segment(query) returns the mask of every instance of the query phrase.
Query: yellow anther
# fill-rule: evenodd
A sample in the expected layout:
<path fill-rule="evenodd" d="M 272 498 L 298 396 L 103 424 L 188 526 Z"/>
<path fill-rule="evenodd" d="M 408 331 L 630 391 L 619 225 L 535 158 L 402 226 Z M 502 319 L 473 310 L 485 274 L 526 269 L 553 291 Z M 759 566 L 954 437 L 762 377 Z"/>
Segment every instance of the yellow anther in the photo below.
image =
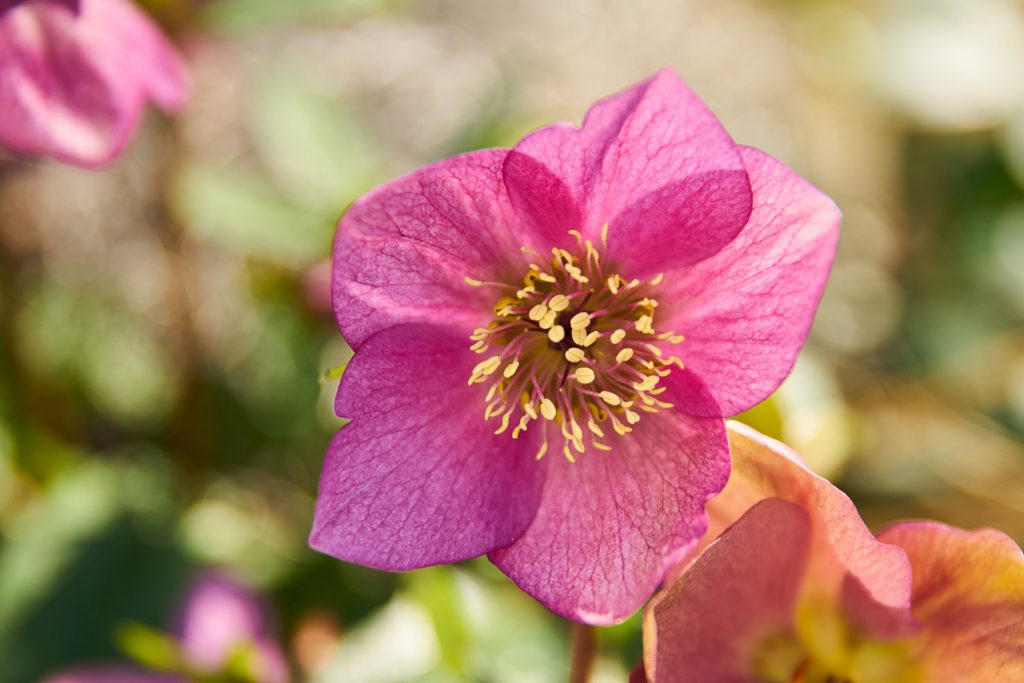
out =
<path fill-rule="evenodd" d="M 663 281 L 664 277 L 664 273 L 659 273 L 656 277 L 651 280 L 650 283 L 652 285 L 657 285 L 661 283 Z"/>
<path fill-rule="evenodd" d="M 619 286 L 618 283 L 619 279 L 618 275 L 614 274 L 612 276 L 608 277 L 606 283 L 609 289 L 613 295 L 617 294 L 619 290 Z"/>
<path fill-rule="evenodd" d="M 660 358 L 663 354 L 660 348 L 653 344 L 645 343 L 644 345 L 656 356 Z"/>
<path fill-rule="evenodd" d="M 565 295 L 559 294 L 550 299 L 547 305 L 549 309 L 558 312 L 560 312 L 568 308 L 570 301 Z"/>
<path fill-rule="evenodd" d="M 616 406 L 621 404 L 621 398 L 617 395 L 609 391 L 601 391 L 599 394 L 600 398 L 607 404 L 612 406 Z"/>
<path fill-rule="evenodd" d="M 589 324 L 590 324 L 591 318 L 590 314 L 586 312 L 581 312 L 574 315 L 570 320 L 570 327 L 573 329 L 586 329 Z"/>
<path fill-rule="evenodd" d="M 575 436 L 571 439 L 572 445 L 576 448 L 577 452 L 581 453 L 581 454 L 585 452 L 584 444 L 581 438 Z"/>
<path fill-rule="evenodd" d="M 490 388 L 485 398 L 485 402 L 490 403 L 497 391 L 501 383 L 496 381 Z"/>
<path fill-rule="evenodd" d="M 624 284 L 625 289 L 626 288 L 633 288 L 637 287 L 640 283 L 639 279 L 634 278 L 634 279 Z"/>
<path fill-rule="evenodd" d="M 617 421 L 613 422 L 613 428 L 621 437 L 628 433 L 632 431 L 630 428 L 624 425 Z"/>
<path fill-rule="evenodd" d="M 557 313 L 549 309 L 544 315 L 538 322 L 538 325 L 543 329 L 550 329 L 554 324 L 557 318 Z"/>
<path fill-rule="evenodd" d="M 634 353 L 633 348 L 624 348 L 618 352 L 615 358 L 617 363 L 624 363 L 629 361 L 633 357 Z"/>
<path fill-rule="evenodd" d="M 573 375 L 576 381 L 584 385 L 593 383 L 595 381 L 596 377 L 594 370 L 587 366 L 577 367 Z"/>
<path fill-rule="evenodd" d="M 635 324 L 635 328 L 640 332 L 646 334 L 654 334 L 653 322 L 653 318 L 649 315 L 644 314 L 638 318 Z"/>
<path fill-rule="evenodd" d="M 544 315 L 548 312 L 548 308 L 543 304 L 537 304 L 532 307 L 529 312 L 528 315 L 529 318 L 534 321 L 538 321 L 542 319 Z"/>
<path fill-rule="evenodd" d="M 600 442 L 595 440 L 591 440 L 591 445 L 599 450 L 604 451 L 611 451 L 612 448 Z"/>
<path fill-rule="evenodd" d="M 548 337 L 550 341 L 554 343 L 558 343 L 562 341 L 565 337 L 565 329 L 560 325 L 554 325 L 548 332 Z"/>
<path fill-rule="evenodd" d="M 587 334 L 582 343 L 583 347 L 588 347 L 592 345 L 597 341 L 600 336 L 600 333 L 596 331 L 593 331 Z"/>
<path fill-rule="evenodd" d="M 470 385 L 481 380 L 486 376 L 491 374 L 497 370 L 501 363 L 500 356 L 495 355 L 477 364 L 473 370 L 469 382 Z"/>
<path fill-rule="evenodd" d="M 569 448 L 569 444 L 565 443 L 563 446 L 563 453 L 566 459 L 571 463 L 575 463 L 576 461 Z"/>
<path fill-rule="evenodd" d="M 519 360 L 514 360 L 508 365 L 507 365 L 503 373 L 505 378 L 511 378 L 515 374 L 518 369 L 520 365 Z"/>
<path fill-rule="evenodd" d="M 522 299 L 529 298 L 530 295 L 536 293 L 536 288 L 532 285 L 528 285 L 520 290 L 517 290 L 516 295 L 517 299 Z"/>
<path fill-rule="evenodd" d="M 571 229 L 567 231 L 569 232 L 568 233 L 576 238 L 579 243 L 582 239 L 582 235 L 580 231 L 575 229 Z"/>
<path fill-rule="evenodd" d="M 485 340 L 479 340 L 470 346 L 470 350 L 477 352 L 483 352 L 488 345 Z"/>
<path fill-rule="evenodd" d="M 601 236 L 602 244 L 607 248 L 608 225 L 609 224 L 605 223 L 602 228 L 601 232 Z"/>
<path fill-rule="evenodd" d="M 616 345 L 622 342 L 625 338 L 626 334 L 625 330 L 621 329 L 616 329 L 610 336 L 610 340 L 612 344 Z"/>
<path fill-rule="evenodd" d="M 523 405 L 523 409 L 530 418 L 535 420 L 538 419 L 538 414 L 533 404 L 528 402 Z"/>
<path fill-rule="evenodd" d="M 484 284 L 482 281 L 471 278 L 467 276 L 463 280 L 469 285 L 475 287 L 480 287 Z"/>
<path fill-rule="evenodd" d="M 545 282 L 552 283 L 556 283 L 557 279 L 553 276 L 546 273 L 541 272 L 538 276 L 538 280 L 539 279 Z"/>
<path fill-rule="evenodd" d="M 548 443 L 546 439 L 545 439 L 537 453 L 535 459 L 539 461 L 545 454 L 548 448 Z"/>
<path fill-rule="evenodd" d="M 629 424 L 636 424 L 640 420 L 640 416 L 636 412 L 626 409 L 625 414 L 626 418 Z"/>
<path fill-rule="evenodd" d="M 582 429 L 574 419 L 571 423 L 571 434 L 573 438 L 578 439 L 582 439 L 583 433 Z"/>
<path fill-rule="evenodd" d="M 571 347 L 564 352 L 565 359 L 570 363 L 576 363 L 582 361 L 586 356 L 586 352 L 577 347 Z"/>
<path fill-rule="evenodd" d="M 604 438 L 604 433 L 597 424 L 592 418 L 588 418 L 587 425 L 589 430 L 594 434 L 599 437 Z"/>
<path fill-rule="evenodd" d="M 541 403 L 540 410 L 542 416 L 549 421 L 554 420 L 557 415 L 557 410 L 554 403 L 549 398 L 544 398 Z"/>
<path fill-rule="evenodd" d="M 573 342 L 578 345 L 583 347 L 587 336 L 586 328 L 572 328 L 571 334 Z"/>
<path fill-rule="evenodd" d="M 527 246 L 522 246 L 521 249 L 522 253 L 540 253 L 537 250 L 531 247 Z"/>
<path fill-rule="evenodd" d="M 501 424 L 499 428 L 494 432 L 497 435 L 502 433 L 508 429 L 512 412 L 506 412 L 502 417 Z"/>

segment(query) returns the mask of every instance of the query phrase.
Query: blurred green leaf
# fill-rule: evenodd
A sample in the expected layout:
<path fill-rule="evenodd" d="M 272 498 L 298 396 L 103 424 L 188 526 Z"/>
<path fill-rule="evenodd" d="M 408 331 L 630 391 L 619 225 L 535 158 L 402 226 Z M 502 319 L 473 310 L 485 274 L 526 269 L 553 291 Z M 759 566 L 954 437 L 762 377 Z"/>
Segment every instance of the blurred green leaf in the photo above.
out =
<path fill-rule="evenodd" d="M 461 611 L 452 607 L 459 603 L 455 573 L 442 567 L 414 571 L 409 577 L 410 597 L 426 609 L 433 622 L 440 648 L 442 662 L 456 672 L 465 673 L 466 665 L 464 658 L 468 650 L 470 634 Z"/>
<path fill-rule="evenodd" d="M 189 232 L 200 238 L 216 243 L 238 254 L 258 257 L 293 267 L 303 267 L 329 253 L 334 224 L 316 214 L 296 207 L 280 197 L 274 188 L 252 172 L 233 167 L 221 167 L 195 162 L 181 170 L 172 193 L 172 203 Z"/>
<path fill-rule="evenodd" d="M 181 671 L 182 661 L 178 642 L 174 638 L 163 632 L 149 626 L 136 622 L 127 622 L 118 629 L 115 635 L 115 640 L 121 651 L 144 667 L 159 671 Z"/>
<path fill-rule="evenodd" d="M 296 203 L 333 221 L 351 201 L 384 179 L 385 159 L 371 132 L 359 119 L 354 110 L 341 101 L 324 95 L 330 86 L 327 75 L 322 76 L 324 83 L 318 83 L 314 76 L 317 72 L 307 64 L 288 62 L 274 65 L 258 75 L 249 108 L 252 138 L 263 163 L 275 181 Z"/>
<path fill-rule="evenodd" d="M 393 0 L 303 0 L 292 2 L 282 2 L 278 0 L 218 0 L 205 5 L 203 12 L 203 19 L 217 28 L 242 31 L 259 29 L 271 25 L 277 26 L 288 23 L 307 22 L 337 21 L 380 10 L 389 5 L 396 4 Z"/>

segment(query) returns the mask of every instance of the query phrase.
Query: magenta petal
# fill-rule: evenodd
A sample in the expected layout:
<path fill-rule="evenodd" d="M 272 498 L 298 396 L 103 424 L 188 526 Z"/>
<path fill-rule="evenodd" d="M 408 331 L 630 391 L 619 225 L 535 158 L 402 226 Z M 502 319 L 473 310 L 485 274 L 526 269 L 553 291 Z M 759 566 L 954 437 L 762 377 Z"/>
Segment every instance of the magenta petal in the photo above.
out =
<path fill-rule="evenodd" d="M 478 357 L 467 350 L 467 340 L 441 327 L 411 323 L 382 330 L 362 344 L 343 376 L 336 405 L 340 414 L 353 419 L 332 441 L 324 466 L 310 543 L 314 548 L 338 558 L 386 570 L 404 570 L 467 559 L 513 542 L 527 528 L 538 506 L 545 468 L 532 457 L 537 447 L 530 430 L 514 441 L 508 433 L 494 435 L 495 421 L 483 421 L 485 387 L 466 385 Z"/>
<path fill-rule="evenodd" d="M 648 80 L 593 105 L 580 130 L 568 124 L 556 124 L 533 133 L 517 145 L 506 166 L 505 179 L 517 207 L 525 215 L 550 222 L 560 229 L 579 228 L 593 238 L 605 223 L 610 225 L 609 254 L 628 277 L 665 271 L 698 261 L 718 251 L 742 229 L 751 211 L 751 194 L 748 178 L 737 149 L 716 118 L 672 70 L 666 68 Z"/>
<path fill-rule="evenodd" d="M 722 421 L 693 418 L 677 413 L 667 412 L 645 417 L 630 434 L 618 440 L 611 452 L 587 452 L 573 465 L 556 453 L 549 454 L 548 479 L 536 518 L 523 536 L 510 546 L 489 554 L 492 561 L 524 590 L 553 611 L 568 618 L 595 624 L 609 624 L 622 620 L 641 607 L 673 564 L 695 545 L 708 525 L 703 505 L 722 488 L 728 476 L 730 463 Z"/>
<path fill-rule="evenodd" d="M 132 667 L 122 666 L 99 665 L 80 667 L 64 671 L 46 678 L 43 683 L 187 683 L 184 678 L 172 675 L 152 673 Z"/>
<path fill-rule="evenodd" d="M 752 667 L 756 648 L 767 638 L 789 632 L 811 545 L 811 525 L 809 515 L 796 504 L 777 498 L 770 498 L 757 503 L 700 555 L 680 578 L 652 601 L 645 615 L 644 634 L 646 671 L 651 683 L 697 682 L 716 683 L 752 683 L 758 679 Z"/>
<path fill-rule="evenodd" d="M 105 166 L 123 149 L 135 127 L 147 98 L 171 109 L 181 106 L 186 94 L 183 64 L 175 51 L 151 20 L 127 0 L 81 0 L 77 5 L 49 0 L 30 0 L 0 13 L 0 144 L 19 152 L 52 156 L 66 162 L 87 167 Z"/>
<path fill-rule="evenodd" d="M 528 266 L 520 247 L 536 244 L 536 235 L 520 221 L 509 200 L 500 172 L 508 150 L 483 150 L 444 160 L 381 186 L 354 203 L 340 222 L 333 254 L 333 298 L 337 321 L 346 340 L 355 348 L 375 332 L 393 324 L 412 322 L 447 322 L 464 327 L 467 335 L 474 326 L 486 321 L 495 302 L 494 290 L 470 287 L 463 278 L 519 280 Z"/>
<path fill-rule="evenodd" d="M 718 415 L 733 415 L 746 410 L 771 394 L 788 374 L 808 334 L 836 250 L 841 216 L 833 201 L 776 160 L 753 148 L 741 148 L 754 193 L 754 208 L 747 226 L 731 244 L 707 260 L 667 275 L 664 283 L 671 293 L 662 297 L 666 304 L 659 309 L 660 325 L 686 336 L 678 351 L 688 369 L 671 374 L 667 383 L 677 385 L 671 400 L 684 411 L 697 415 L 707 415 L 707 401 L 690 401 L 685 387 L 691 376 L 703 378 L 717 401 Z"/>

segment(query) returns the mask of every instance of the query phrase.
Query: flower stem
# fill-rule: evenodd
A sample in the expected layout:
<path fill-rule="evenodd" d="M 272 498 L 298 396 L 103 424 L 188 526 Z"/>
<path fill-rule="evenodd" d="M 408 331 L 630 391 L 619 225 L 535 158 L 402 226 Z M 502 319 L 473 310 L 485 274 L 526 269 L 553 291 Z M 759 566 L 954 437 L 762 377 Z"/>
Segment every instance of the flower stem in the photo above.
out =
<path fill-rule="evenodd" d="M 570 626 L 570 636 L 572 656 L 569 683 L 587 683 L 590 677 L 597 652 L 594 627 L 585 624 L 573 623 Z"/>

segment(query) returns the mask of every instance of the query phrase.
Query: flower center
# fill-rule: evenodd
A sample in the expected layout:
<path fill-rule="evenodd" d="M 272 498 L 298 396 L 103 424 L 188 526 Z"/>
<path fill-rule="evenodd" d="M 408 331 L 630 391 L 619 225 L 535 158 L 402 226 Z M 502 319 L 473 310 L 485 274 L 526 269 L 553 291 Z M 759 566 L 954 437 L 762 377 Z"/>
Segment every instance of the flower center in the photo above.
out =
<path fill-rule="evenodd" d="M 589 447 L 605 451 L 612 450 L 604 440 L 609 429 L 620 436 L 628 434 L 644 412 L 654 413 L 673 405 L 656 398 L 667 389 L 658 385 L 675 364 L 682 369 L 684 363 L 676 356 L 665 357 L 656 342 L 667 340 L 676 345 L 684 338 L 670 331 L 658 332 L 654 326 L 658 301 L 653 295 L 663 275 L 646 282 L 627 280 L 603 265 L 601 251 L 572 229 L 578 248 L 575 252 L 553 247 L 550 262 L 531 262 L 521 284 L 494 283 L 465 278 L 468 284 L 478 287 L 494 287 L 505 292 L 494 305 L 495 319 L 487 326 L 473 330 L 471 351 L 489 355 L 473 369 L 468 384 L 492 382 L 485 399 L 484 419 L 501 420 L 495 432 L 500 435 L 513 425 L 511 435 L 515 439 L 535 421 L 540 423 L 544 439 L 536 456 L 539 460 L 549 449 L 549 429 L 560 432 L 563 454 L 571 463 Z M 524 253 L 541 255 L 533 248 L 523 247 Z M 602 232 L 602 244 L 606 247 L 607 225 Z"/>

